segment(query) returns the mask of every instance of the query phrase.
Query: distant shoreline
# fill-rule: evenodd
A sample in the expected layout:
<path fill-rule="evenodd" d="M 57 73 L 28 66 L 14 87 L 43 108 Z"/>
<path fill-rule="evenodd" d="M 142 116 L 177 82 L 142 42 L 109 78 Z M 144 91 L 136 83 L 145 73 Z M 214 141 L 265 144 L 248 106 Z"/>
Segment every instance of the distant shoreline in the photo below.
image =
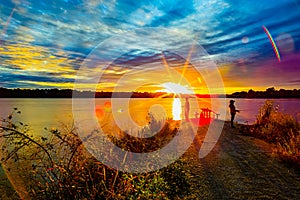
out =
<path fill-rule="evenodd" d="M 124 98 L 124 99 L 129 97 L 0 97 L 0 99 L 75 99 L 103 99 L 120 98 L 120 99 Z M 255 98 L 237 97 L 196 97 L 199 98 L 205 99 L 209 98 L 230 99 L 254 99 L 252 100 L 259 99 L 263 99 L 274 100 L 279 99 L 277 100 L 284 99 L 291 99 L 299 100 L 300 98 L 300 97 L 296 98 L 297 97 L 283 97 L 273 98 L 275 97 L 269 98 L 265 97 Z M 159 99 L 161 97 L 130 97 L 128 98 L 141 99 L 146 99 L 155 98 Z M 174 98 L 172 97 L 164 97 L 163 99 Z M 180 98 L 179 96 L 178 98 Z"/>
<path fill-rule="evenodd" d="M 100 91 L 102 92 L 84 91 L 75 91 L 71 89 L 18 89 L 20 88 L 14 89 L 0 88 L 0 98 L 174 98 L 174 95 L 180 96 L 180 94 L 169 93 L 163 92 L 108 92 Z M 283 98 L 300 99 L 300 89 L 287 90 L 283 89 L 277 90 L 276 91 L 274 87 L 266 89 L 266 91 L 258 91 L 250 90 L 247 92 L 243 91 L 230 94 L 195 94 L 194 96 L 198 98 L 234 98 L 257 99 L 278 99 Z M 184 93 L 182 97 L 185 97 Z"/>

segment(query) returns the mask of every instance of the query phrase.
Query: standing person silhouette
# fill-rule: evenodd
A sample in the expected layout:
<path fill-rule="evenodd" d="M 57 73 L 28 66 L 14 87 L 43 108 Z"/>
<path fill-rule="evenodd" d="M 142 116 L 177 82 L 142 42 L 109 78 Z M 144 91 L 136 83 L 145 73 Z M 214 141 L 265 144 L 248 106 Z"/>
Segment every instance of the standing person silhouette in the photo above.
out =
<path fill-rule="evenodd" d="M 185 120 L 188 121 L 189 121 L 189 116 L 190 106 L 189 102 L 188 97 L 186 97 L 185 108 Z"/>
<path fill-rule="evenodd" d="M 234 100 L 230 100 L 229 109 L 230 107 L 231 121 L 231 127 L 235 128 L 234 127 L 234 125 L 233 124 L 236 113 L 237 112 L 238 112 L 240 111 L 236 109 L 234 103 L 235 101 Z"/>

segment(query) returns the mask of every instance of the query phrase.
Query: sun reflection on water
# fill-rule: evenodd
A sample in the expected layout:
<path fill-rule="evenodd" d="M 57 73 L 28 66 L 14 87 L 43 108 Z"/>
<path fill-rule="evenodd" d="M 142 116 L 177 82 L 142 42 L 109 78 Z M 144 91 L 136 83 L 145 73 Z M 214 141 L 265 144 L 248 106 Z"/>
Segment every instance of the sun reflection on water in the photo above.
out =
<path fill-rule="evenodd" d="M 172 108 L 172 112 L 173 120 L 181 120 L 181 115 L 182 111 L 180 99 L 178 98 L 174 98 L 173 101 Z"/>

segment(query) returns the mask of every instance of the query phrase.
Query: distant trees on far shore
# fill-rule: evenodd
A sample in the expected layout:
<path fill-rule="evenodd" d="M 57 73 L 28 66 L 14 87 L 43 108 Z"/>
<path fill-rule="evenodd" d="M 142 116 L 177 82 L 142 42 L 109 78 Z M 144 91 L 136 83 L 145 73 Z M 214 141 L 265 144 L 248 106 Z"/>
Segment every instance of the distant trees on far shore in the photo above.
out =
<path fill-rule="evenodd" d="M 236 92 L 230 95 L 227 95 L 228 98 L 300 98 L 300 89 L 295 89 L 291 90 L 281 89 L 277 90 L 273 87 L 269 88 L 268 88 L 264 91 L 255 91 L 251 89 L 247 92 L 243 91 L 239 92 Z"/>
<path fill-rule="evenodd" d="M 58 88 L 50 89 L 25 89 L 15 88 L 17 89 L 0 88 L 0 98 L 70 98 L 74 97 L 85 98 L 138 98 L 173 98 L 174 94 L 170 93 L 160 92 L 153 93 L 149 92 L 108 92 L 100 91 L 102 92 L 82 91 L 74 91 L 71 89 L 56 89 Z M 213 94 L 195 94 L 199 98 L 253 98 L 300 98 L 300 89 L 287 90 L 283 89 L 277 90 L 273 87 L 266 89 L 266 91 L 255 91 L 251 89 L 247 92 L 246 91 L 236 92 L 232 94 L 223 95 Z"/>
<path fill-rule="evenodd" d="M 155 93 L 145 92 L 113 92 L 115 93 L 100 91 L 102 92 L 82 91 L 74 91 L 71 89 L 56 89 L 58 88 L 50 89 L 22 89 L 18 88 L 14 89 L 0 88 L 0 98 L 70 98 L 74 97 L 81 98 L 109 98 L 113 97 L 114 98 L 152 98 L 161 97 L 166 98 L 173 97 L 173 94 L 166 93 L 162 92 Z"/>

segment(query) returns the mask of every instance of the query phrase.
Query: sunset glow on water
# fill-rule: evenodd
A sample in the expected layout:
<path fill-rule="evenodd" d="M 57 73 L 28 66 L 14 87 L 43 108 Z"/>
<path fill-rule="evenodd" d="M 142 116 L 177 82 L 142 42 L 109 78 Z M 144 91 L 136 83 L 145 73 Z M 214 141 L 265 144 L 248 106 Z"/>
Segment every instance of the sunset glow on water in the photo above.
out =
<path fill-rule="evenodd" d="M 181 120 L 182 118 L 181 116 L 182 112 L 182 108 L 181 103 L 179 98 L 174 98 L 173 101 L 172 106 L 172 110 L 173 120 Z"/>

